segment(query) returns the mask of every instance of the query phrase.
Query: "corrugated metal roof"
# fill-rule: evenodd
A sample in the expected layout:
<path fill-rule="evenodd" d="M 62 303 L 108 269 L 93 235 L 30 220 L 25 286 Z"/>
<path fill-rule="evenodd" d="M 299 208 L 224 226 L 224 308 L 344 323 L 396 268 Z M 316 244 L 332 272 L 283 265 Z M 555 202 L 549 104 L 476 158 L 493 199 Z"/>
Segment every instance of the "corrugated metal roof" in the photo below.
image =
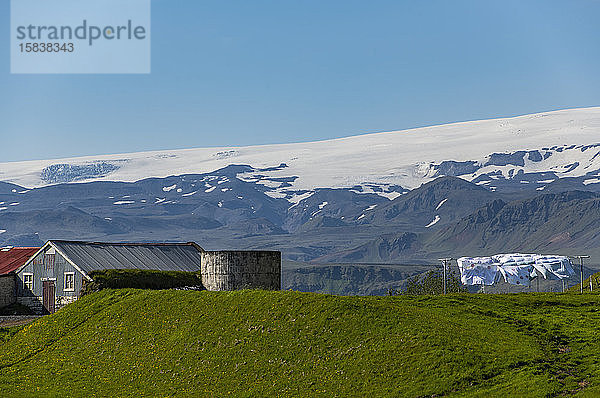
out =
<path fill-rule="evenodd" d="M 196 272 L 201 270 L 201 248 L 193 243 L 162 243 L 158 244 L 148 243 L 106 243 L 92 242 L 58 241 L 51 240 L 51 243 L 71 261 L 86 273 L 97 270 L 114 269 L 137 269 L 171 271 L 179 271 Z"/>
<path fill-rule="evenodd" d="M 0 275 L 4 275 L 9 273 L 15 270 L 27 262 L 40 248 L 31 248 L 13 247 L 11 248 L 4 248 L 0 249 Z"/>

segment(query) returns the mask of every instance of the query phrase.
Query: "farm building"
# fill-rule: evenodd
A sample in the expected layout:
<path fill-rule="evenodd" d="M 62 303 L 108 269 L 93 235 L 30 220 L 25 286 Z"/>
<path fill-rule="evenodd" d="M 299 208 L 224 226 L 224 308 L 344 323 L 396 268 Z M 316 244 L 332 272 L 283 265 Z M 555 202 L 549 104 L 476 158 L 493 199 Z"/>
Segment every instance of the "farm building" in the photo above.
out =
<path fill-rule="evenodd" d="M 13 271 L 15 284 L 16 302 L 27 306 L 39 313 L 52 313 L 77 299 L 84 283 L 92 281 L 91 272 L 112 269 L 129 269 L 195 272 L 201 274 L 203 286 L 209 290 L 232 290 L 244 288 L 257 288 L 279 290 L 281 282 L 281 253 L 276 251 L 244 251 L 206 252 L 195 243 L 106 243 L 51 240 L 38 250 L 25 262 Z"/>
<path fill-rule="evenodd" d="M 63 306 L 76 300 L 84 283 L 92 280 L 89 274 L 93 271 L 112 269 L 138 269 L 197 272 L 201 266 L 201 248 L 194 243 L 152 244 L 122 243 L 103 243 L 81 242 L 50 240 L 24 264 L 16 270 L 16 301 L 31 308 L 37 312 L 54 312 Z"/>
<path fill-rule="evenodd" d="M 39 248 L 4 247 L 6 248 L 0 248 L 0 308 L 15 303 L 15 292 L 16 288 L 14 275 L 12 273 L 27 262 L 27 260 L 37 252 Z"/>

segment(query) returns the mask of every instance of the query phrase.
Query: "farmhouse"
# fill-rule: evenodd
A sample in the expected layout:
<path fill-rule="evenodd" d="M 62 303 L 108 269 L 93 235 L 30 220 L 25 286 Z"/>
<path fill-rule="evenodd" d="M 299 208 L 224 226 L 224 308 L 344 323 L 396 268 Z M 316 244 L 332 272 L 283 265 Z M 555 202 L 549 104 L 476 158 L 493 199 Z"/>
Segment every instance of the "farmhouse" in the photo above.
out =
<path fill-rule="evenodd" d="M 138 269 L 197 272 L 201 269 L 201 248 L 194 243 L 153 244 L 141 243 L 108 243 L 82 242 L 50 240 L 41 248 L 24 264 L 16 270 L 16 301 L 31 308 L 37 312 L 53 312 L 77 299 L 84 282 L 92 280 L 88 273 L 96 270 L 117 269 Z"/>
<path fill-rule="evenodd" d="M 84 284 L 91 281 L 90 272 L 112 269 L 129 269 L 195 272 L 201 274 L 203 287 L 209 290 L 233 290 L 247 288 L 256 288 L 278 290 L 281 284 L 281 253 L 277 251 L 205 251 L 195 243 L 108 243 L 50 240 L 42 247 L 29 252 L 29 257 L 13 270 L 14 301 L 29 307 L 38 313 L 52 313 L 77 299 Z"/>

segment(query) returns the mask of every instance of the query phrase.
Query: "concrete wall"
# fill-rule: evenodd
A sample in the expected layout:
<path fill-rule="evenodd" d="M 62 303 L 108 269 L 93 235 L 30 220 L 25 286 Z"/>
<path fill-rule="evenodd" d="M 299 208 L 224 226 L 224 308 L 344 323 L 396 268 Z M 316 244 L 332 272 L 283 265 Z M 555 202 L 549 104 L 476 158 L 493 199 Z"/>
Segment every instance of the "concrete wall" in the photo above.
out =
<path fill-rule="evenodd" d="M 281 290 L 281 253 L 277 251 L 225 251 L 209 252 L 202 252 L 202 263 L 201 272 L 203 285 L 207 290 L 216 291 L 227 291 L 250 288 L 273 290 Z"/>
<path fill-rule="evenodd" d="M 0 308 L 10 305 L 16 302 L 16 298 L 15 277 L 14 275 L 2 275 L 0 278 Z"/>
<path fill-rule="evenodd" d="M 16 298 L 18 303 L 25 306 L 29 307 L 35 314 L 44 314 L 43 301 L 42 297 L 28 296 L 26 297 L 18 297 Z"/>

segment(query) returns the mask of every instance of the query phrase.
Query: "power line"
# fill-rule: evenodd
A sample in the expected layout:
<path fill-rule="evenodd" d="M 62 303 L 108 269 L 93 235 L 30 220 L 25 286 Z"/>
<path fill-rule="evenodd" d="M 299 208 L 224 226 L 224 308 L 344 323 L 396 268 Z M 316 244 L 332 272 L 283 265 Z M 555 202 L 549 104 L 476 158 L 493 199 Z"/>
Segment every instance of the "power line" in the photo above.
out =
<path fill-rule="evenodd" d="M 447 292 L 447 282 L 446 278 L 447 268 L 448 263 L 452 261 L 454 259 L 450 258 L 444 258 L 440 259 L 437 259 L 442 262 L 443 266 L 443 294 L 445 295 Z"/>
<path fill-rule="evenodd" d="M 584 283 L 583 269 L 584 259 L 589 258 L 591 257 L 588 255 L 576 255 L 578 256 L 574 256 L 571 258 L 578 259 L 579 259 L 580 267 L 580 293 L 583 293 L 583 281 Z"/>

